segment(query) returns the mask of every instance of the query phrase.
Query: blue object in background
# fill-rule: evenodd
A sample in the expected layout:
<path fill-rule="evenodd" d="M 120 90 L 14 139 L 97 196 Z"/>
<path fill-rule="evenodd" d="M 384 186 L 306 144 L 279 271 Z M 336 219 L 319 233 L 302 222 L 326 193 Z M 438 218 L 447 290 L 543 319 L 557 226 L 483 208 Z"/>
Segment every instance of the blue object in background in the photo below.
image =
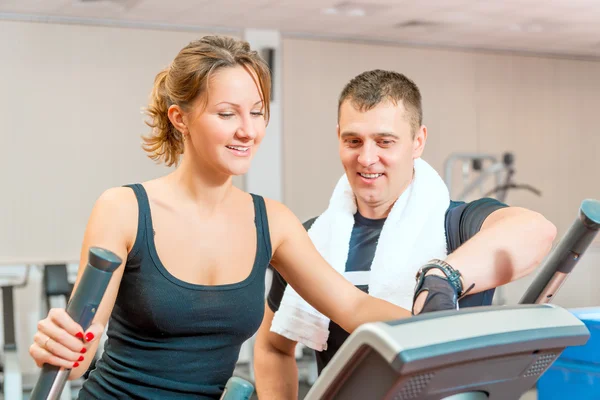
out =
<path fill-rule="evenodd" d="M 591 335 L 585 346 L 576 346 L 567 348 L 537 382 L 538 400 L 570 399 L 585 400 L 600 400 L 600 307 L 571 309 L 570 311 L 584 323 L 589 330 Z"/>

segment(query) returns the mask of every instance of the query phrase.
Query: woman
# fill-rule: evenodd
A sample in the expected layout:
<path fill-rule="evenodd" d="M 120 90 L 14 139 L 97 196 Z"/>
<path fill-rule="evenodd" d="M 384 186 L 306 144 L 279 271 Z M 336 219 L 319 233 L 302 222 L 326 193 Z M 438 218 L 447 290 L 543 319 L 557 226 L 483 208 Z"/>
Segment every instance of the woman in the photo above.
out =
<path fill-rule="evenodd" d="M 47 363 L 72 369 L 70 379 L 80 377 L 88 367 L 105 326 L 109 322 L 104 352 L 80 392 L 79 398 L 218 398 L 233 372 L 241 344 L 256 332 L 262 320 L 264 307 L 264 274 L 270 262 L 302 297 L 349 332 L 365 322 L 406 318 L 411 312 L 364 294 L 331 268 L 318 253 L 298 219 L 283 204 L 241 191 L 232 185 L 232 176 L 246 173 L 264 136 L 269 114 L 270 74 L 266 65 L 247 43 L 224 37 L 207 36 L 183 48 L 169 67 L 157 75 L 148 112 L 152 134 L 144 139 L 144 147 L 151 158 L 178 167 L 166 176 L 140 184 L 110 189 L 101 195 L 94 207 L 84 237 L 78 281 L 83 271 L 89 247 L 98 246 L 112 250 L 126 261 L 115 273 L 91 327 L 85 332 L 63 310 L 53 309 L 40 324 L 29 352 L 39 366 Z"/>

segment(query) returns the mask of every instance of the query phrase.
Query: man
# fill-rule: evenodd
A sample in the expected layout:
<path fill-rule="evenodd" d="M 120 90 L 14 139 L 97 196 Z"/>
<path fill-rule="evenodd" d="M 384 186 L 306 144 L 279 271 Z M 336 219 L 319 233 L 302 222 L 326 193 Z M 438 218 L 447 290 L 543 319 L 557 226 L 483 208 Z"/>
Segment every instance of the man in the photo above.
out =
<path fill-rule="evenodd" d="M 395 303 L 413 309 L 413 313 L 456 308 L 458 303 L 463 307 L 490 305 L 495 288 L 529 274 L 549 252 L 556 234 L 556 228 L 540 214 L 521 208 L 511 207 L 489 198 L 467 203 L 450 201 L 445 184 L 420 157 L 426 144 L 427 129 L 422 123 L 421 95 L 417 86 L 402 74 L 389 71 L 375 70 L 360 74 L 349 82 L 340 95 L 338 107 L 338 125 L 339 151 L 345 174 L 338 184 L 327 212 L 306 222 L 305 226 L 318 249 L 335 267 L 337 247 L 346 251 L 342 274 L 362 290 L 372 295 L 396 299 Z M 295 301 L 283 277 L 274 270 L 274 279 L 268 296 L 265 314 L 255 345 L 255 367 L 257 391 L 260 399 L 292 399 L 298 397 L 298 373 L 294 355 L 297 340 L 301 340 L 315 350 L 319 374 L 349 335 L 335 323 L 324 320 L 328 326 L 313 334 L 302 333 L 302 329 L 313 329 L 308 321 L 294 334 L 294 325 L 313 318 L 313 314 L 288 318 L 282 314 L 284 305 L 290 310 L 303 309 Z M 337 225 L 343 214 L 334 212 L 336 197 L 343 200 L 344 184 L 349 185 L 354 202 L 353 217 L 347 237 L 340 228 L 316 226 L 321 218 Z M 449 253 L 427 262 L 438 254 L 429 243 L 436 241 Z M 401 269 L 412 262 L 412 267 L 402 275 L 394 275 L 390 268 Z M 412 254 L 396 264 L 393 259 L 412 250 Z M 386 253 L 390 254 L 383 266 L 376 266 Z M 429 217 L 437 206 L 439 217 Z M 375 278 L 376 267 L 383 278 Z M 394 209 L 403 208 L 410 211 L 403 213 Z M 399 254 L 393 252 L 404 245 Z M 420 275 L 415 283 L 415 271 Z"/>

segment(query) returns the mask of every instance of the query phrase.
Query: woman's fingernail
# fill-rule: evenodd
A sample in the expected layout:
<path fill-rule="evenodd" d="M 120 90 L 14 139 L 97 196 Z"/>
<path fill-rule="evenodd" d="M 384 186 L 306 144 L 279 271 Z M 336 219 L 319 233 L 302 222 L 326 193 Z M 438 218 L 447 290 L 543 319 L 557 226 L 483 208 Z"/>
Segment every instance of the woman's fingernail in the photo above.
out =
<path fill-rule="evenodd" d="M 84 357 L 82 356 L 80 356 L 78 360 L 80 362 L 84 360 Z"/>
<path fill-rule="evenodd" d="M 85 336 L 85 340 L 88 342 L 92 341 L 94 339 L 94 335 L 90 332 L 88 332 Z"/>
<path fill-rule="evenodd" d="M 87 350 L 84 346 L 80 352 L 80 353 L 84 354 L 88 351 Z"/>
<path fill-rule="evenodd" d="M 80 339 L 83 339 L 84 337 L 82 332 L 78 332 L 75 336 Z"/>
<path fill-rule="evenodd" d="M 76 362 L 73 364 L 73 368 L 75 368 L 79 366 L 79 364 L 80 363 Z"/>

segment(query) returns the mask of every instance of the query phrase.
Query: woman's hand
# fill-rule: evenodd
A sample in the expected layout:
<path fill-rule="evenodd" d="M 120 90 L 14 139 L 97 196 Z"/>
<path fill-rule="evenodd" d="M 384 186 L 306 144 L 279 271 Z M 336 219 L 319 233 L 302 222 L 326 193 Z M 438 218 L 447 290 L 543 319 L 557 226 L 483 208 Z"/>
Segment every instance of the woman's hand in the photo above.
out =
<path fill-rule="evenodd" d="M 29 352 L 39 368 L 44 364 L 49 364 L 70 369 L 77 368 L 80 362 L 84 361 L 87 353 L 92 343 L 100 337 L 104 329 L 102 325 L 98 323 L 92 324 L 86 332 L 83 331 L 82 327 L 71 318 L 64 309 L 55 308 L 50 310 L 46 318 L 38 322 L 38 330 L 34 336 L 34 343 L 29 347 Z M 93 352 L 87 356 L 93 357 Z"/>

